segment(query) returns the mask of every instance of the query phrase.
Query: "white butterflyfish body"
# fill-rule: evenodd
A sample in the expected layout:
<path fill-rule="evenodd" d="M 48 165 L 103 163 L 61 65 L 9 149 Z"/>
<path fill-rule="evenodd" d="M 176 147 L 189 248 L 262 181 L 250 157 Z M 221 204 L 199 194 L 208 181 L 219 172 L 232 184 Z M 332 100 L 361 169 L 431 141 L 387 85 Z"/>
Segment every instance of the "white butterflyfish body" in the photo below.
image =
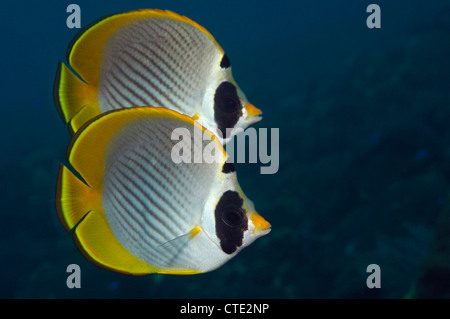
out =
<path fill-rule="evenodd" d="M 109 111 L 91 119 L 76 132 L 68 150 L 68 159 L 73 169 L 61 165 L 57 185 L 57 209 L 59 218 L 67 230 L 74 230 L 73 235 L 80 250 L 93 262 L 108 269 L 129 274 L 167 273 L 172 274 L 194 274 L 214 270 L 232 258 L 243 248 L 270 231 L 270 224 L 256 212 L 252 202 L 246 197 L 238 183 L 233 164 L 226 162 L 227 155 L 220 142 L 212 133 L 188 116 L 160 107 L 135 107 Z M 171 158 L 172 148 L 178 141 L 173 141 L 170 136 L 175 128 L 189 129 L 193 138 L 195 129 L 212 136 L 210 140 L 184 140 L 185 143 L 216 143 L 220 154 L 214 155 L 221 160 L 197 163 L 175 163 Z M 78 173 L 82 181 L 73 173 L 72 169 Z"/>
<path fill-rule="evenodd" d="M 139 106 L 165 107 L 192 117 L 226 143 L 232 136 L 226 129 L 244 128 L 260 120 L 261 111 L 248 102 L 244 94 L 239 88 L 233 78 L 229 58 L 210 33 L 192 20 L 169 11 L 155 10 L 137 10 L 110 16 L 102 19 L 82 30 L 69 47 L 67 59 L 75 74 L 61 62 L 59 66 L 55 83 L 55 102 L 64 121 L 69 124 L 70 129 L 73 134 L 86 122 L 100 113 L 118 109 Z"/>

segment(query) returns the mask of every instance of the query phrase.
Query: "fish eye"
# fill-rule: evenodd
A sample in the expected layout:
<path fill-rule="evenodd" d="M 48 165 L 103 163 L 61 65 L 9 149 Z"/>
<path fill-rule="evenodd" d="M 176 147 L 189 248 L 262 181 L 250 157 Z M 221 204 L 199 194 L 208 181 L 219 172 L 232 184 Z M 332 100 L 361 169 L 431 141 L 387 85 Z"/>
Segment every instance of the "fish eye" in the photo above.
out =
<path fill-rule="evenodd" d="M 223 251 L 227 254 L 233 254 L 243 243 L 244 232 L 248 229 L 248 218 L 245 210 L 243 207 L 244 199 L 235 191 L 228 190 L 223 193 L 219 201 L 216 206 L 214 213 L 215 217 L 216 234 L 220 241 L 220 245 Z"/>
<path fill-rule="evenodd" d="M 235 100 L 231 99 L 227 99 L 225 102 L 225 108 L 228 110 L 233 110 L 235 109 L 237 104 Z"/>
<path fill-rule="evenodd" d="M 233 128 L 239 120 L 242 115 L 243 115 L 241 102 L 238 95 L 237 88 L 233 83 L 227 81 L 223 81 L 217 88 L 214 97 L 214 117 L 220 131 L 224 137 L 228 137 L 227 128 Z"/>
<path fill-rule="evenodd" d="M 219 85 L 216 91 L 215 98 L 217 104 L 220 110 L 226 113 L 233 113 L 241 109 L 241 104 L 237 92 L 236 86 L 229 82 L 224 82 Z"/>
<path fill-rule="evenodd" d="M 224 223 L 231 227 L 236 227 L 241 225 L 244 219 L 244 215 L 245 213 L 242 208 L 231 207 L 227 207 L 222 213 L 222 219 Z"/>

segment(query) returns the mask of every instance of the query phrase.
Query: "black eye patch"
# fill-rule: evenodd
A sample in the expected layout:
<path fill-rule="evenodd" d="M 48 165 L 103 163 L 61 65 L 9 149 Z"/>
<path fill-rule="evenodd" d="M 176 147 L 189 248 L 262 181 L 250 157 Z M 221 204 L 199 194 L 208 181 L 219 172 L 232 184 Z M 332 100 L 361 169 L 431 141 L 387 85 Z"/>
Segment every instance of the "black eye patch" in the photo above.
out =
<path fill-rule="evenodd" d="M 230 61 L 227 55 L 225 53 L 220 63 L 220 67 L 225 69 L 230 67 L 231 66 Z"/>
<path fill-rule="evenodd" d="M 237 94 L 237 89 L 235 85 L 229 82 L 222 82 L 216 90 L 214 97 L 214 112 L 215 120 L 221 133 L 222 133 L 222 137 L 228 137 L 226 130 L 228 128 L 232 129 L 236 124 L 242 115 L 242 106 L 239 98 Z"/>
<path fill-rule="evenodd" d="M 243 237 L 244 231 L 248 229 L 248 219 L 245 211 L 243 208 L 243 200 L 236 191 L 226 191 L 219 200 L 215 210 L 216 234 L 219 239 L 222 250 L 227 254 L 233 254 L 243 243 Z"/>

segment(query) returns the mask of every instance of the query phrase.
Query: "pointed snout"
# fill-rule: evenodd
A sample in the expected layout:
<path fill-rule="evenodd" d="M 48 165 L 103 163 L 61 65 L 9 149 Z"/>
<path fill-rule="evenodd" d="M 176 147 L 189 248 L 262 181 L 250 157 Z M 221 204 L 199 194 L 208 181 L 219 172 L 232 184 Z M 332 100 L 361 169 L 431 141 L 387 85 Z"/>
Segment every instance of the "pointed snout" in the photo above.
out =
<path fill-rule="evenodd" d="M 246 102 L 244 106 L 247 112 L 247 119 L 255 117 L 262 114 L 262 111 L 259 109 L 255 107 L 255 106 L 248 102 Z"/>
<path fill-rule="evenodd" d="M 262 216 L 255 212 L 252 212 L 250 216 L 250 220 L 251 220 L 255 228 L 254 227 L 253 234 L 256 235 L 264 235 L 270 232 L 271 228 L 271 224 L 265 220 Z"/>

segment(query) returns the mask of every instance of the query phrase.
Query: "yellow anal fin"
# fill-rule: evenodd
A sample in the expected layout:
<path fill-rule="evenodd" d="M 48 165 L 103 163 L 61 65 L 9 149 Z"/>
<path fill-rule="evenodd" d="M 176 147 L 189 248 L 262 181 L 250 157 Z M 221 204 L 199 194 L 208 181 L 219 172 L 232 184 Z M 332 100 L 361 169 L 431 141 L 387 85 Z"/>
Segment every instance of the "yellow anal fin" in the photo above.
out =
<path fill-rule="evenodd" d="M 134 256 L 123 247 L 116 238 L 109 227 L 108 223 L 102 211 L 90 211 L 87 215 L 76 228 L 74 234 L 74 238 L 79 248 L 88 260 L 100 266 L 111 270 L 127 274 L 140 275 L 159 272 L 159 269 Z"/>
<path fill-rule="evenodd" d="M 54 98 L 56 106 L 65 124 L 70 122 L 70 129 L 73 134 L 87 121 L 101 113 L 97 99 L 97 87 L 86 83 L 81 80 L 62 63 L 60 62 L 59 64 L 55 81 L 54 92 Z"/>
<path fill-rule="evenodd" d="M 94 263 L 105 268 L 124 273 L 138 275 L 158 272 L 158 269 L 137 258 L 127 251 L 118 241 L 113 234 L 109 227 L 101 205 L 100 195 L 97 190 L 92 188 L 85 184 L 79 179 L 64 165 L 60 165 L 57 185 L 56 206 L 59 219 L 68 232 L 75 227 L 74 234 L 74 238 L 77 245 L 84 255 Z"/>
<path fill-rule="evenodd" d="M 91 211 L 86 216 L 77 226 L 74 233 L 74 238 L 78 247 L 87 259 L 101 267 L 121 273 L 135 275 L 142 275 L 156 273 L 187 275 L 199 273 L 200 271 L 185 269 L 160 269 L 136 257 L 123 247 L 113 234 L 109 226 L 104 213 L 101 211 Z"/>

